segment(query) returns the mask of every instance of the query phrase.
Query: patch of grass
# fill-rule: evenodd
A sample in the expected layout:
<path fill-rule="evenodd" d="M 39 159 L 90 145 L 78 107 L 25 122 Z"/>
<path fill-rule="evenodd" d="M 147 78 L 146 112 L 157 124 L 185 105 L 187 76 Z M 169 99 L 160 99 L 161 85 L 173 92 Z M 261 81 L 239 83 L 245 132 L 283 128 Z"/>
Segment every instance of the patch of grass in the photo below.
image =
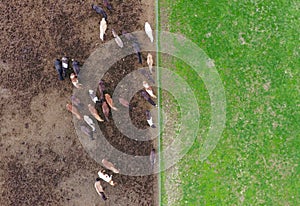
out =
<path fill-rule="evenodd" d="M 183 194 L 180 205 L 300 205 L 300 169 L 299 165 L 300 159 L 299 111 L 300 59 L 299 39 L 300 27 L 300 3 L 296 1 L 275 0 L 271 1 L 262 1 L 188 0 L 162 0 L 160 5 L 170 12 L 168 18 L 170 31 L 183 34 L 197 44 L 214 62 L 222 80 L 225 89 L 227 102 L 227 119 L 226 128 L 222 137 L 212 155 L 204 162 L 199 161 L 199 151 L 203 142 L 202 138 L 206 135 L 210 121 L 210 101 L 208 93 L 201 79 L 182 61 L 174 60 L 172 70 L 185 79 L 193 89 L 201 112 L 198 139 L 184 158 L 178 164 Z M 166 180 L 167 173 L 163 173 L 162 181 Z M 164 191 L 163 196 L 168 195 L 168 191 Z M 166 204 L 164 196 L 162 203 Z"/>
<path fill-rule="evenodd" d="M 171 145 L 174 139 L 178 133 L 178 128 L 181 126 L 177 123 L 180 119 L 180 113 L 178 110 L 178 105 L 176 100 L 174 96 L 164 90 L 160 93 L 163 98 L 163 105 L 160 106 L 161 111 L 164 111 L 162 121 L 164 128 L 169 128 L 166 130 L 162 130 L 161 136 L 163 137 L 161 147 L 161 153 L 170 145 Z M 174 182 L 174 177 L 177 178 L 178 176 L 178 172 L 175 165 L 171 170 L 161 173 L 161 181 L 166 184 L 162 184 L 162 194 L 169 194 L 167 195 L 163 195 L 160 202 L 164 205 L 173 204 L 180 198 L 181 190 L 177 186 L 176 182 Z M 164 168 L 166 166 L 163 161 L 161 163 L 161 168 Z M 162 159 L 164 159 L 162 155 Z M 169 192 L 172 191 L 172 195 L 171 192 Z"/>

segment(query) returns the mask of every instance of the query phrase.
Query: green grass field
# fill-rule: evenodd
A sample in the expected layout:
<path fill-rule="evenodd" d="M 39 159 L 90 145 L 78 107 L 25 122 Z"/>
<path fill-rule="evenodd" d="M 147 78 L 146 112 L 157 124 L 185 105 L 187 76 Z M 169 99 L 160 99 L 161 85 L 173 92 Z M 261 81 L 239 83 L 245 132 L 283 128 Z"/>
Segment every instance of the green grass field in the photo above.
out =
<path fill-rule="evenodd" d="M 196 76 L 186 64 L 178 60 L 173 60 L 171 69 L 186 79 L 189 84 L 193 89 L 198 102 L 201 115 L 198 138 L 185 157 L 176 166 L 178 170 L 177 184 L 181 191 L 179 199 L 174 205 L 300 205 L 300 102 L 300 40 L 300 2 L 295 0 L 254 1 L 250 0 L 233 1 L 215 0 L 161 0 L 160 5 L 162 28 L 167 24 L 170 31 L 176 33 L 181 33 L 198 45 L 214 62 L 222 80 L 226 95 L 227 106 L 226 110 L 227 122 L 222 137 L 213 153 L 203 162 L 199 161 L 199 152 L 209 126 L 211 105 L 208 93 L 202 80 Z M 172 192 L 165 187 L 169 175 L 167 171 L 162 174 L 161 180 L 162 192 L 162 205 L 169 205 L 169 197 Z M 162 103 L 169 100 L 163 96 Z M 163 57 L 160 62 L 163 67 L 164 61 Z"/>

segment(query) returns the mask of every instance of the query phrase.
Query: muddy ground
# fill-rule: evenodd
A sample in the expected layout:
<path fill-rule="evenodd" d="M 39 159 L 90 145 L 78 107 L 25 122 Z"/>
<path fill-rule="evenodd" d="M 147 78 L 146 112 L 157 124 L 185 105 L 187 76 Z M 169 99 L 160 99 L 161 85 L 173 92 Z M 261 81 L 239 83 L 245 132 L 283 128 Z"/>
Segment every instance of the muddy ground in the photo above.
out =
<path fill-rule="evenodd" d="M 99 23 L 102 18 L 91 9 L 91 4 L 100 2 L 72 0 L 61 1 L 3 0 L 0 4 L 1 27 L 0 44 L 0 95 L 1 99 L 0 112 L 0 205 L 76 205 L 156 205 L 156 176 L 135 177 L 116 175 L 115 180 L 120 183 L 115 187 L 102 183 L 109 199 L 105 202 L 98 196 L 94 189 L 94 181 L 101 166 L 88 156 L 79 141 L 75 133 L 71 114 L 66 111 L 65 106 L 68 102 L 73 88 L 69 80 L 59 81 L 52 62 L 63 55 L 76 59 L 82 63 L 101 43 L 99 37 Z M 126 0 L 127 1 L 113 0 L 112 4 L 114 11 L 108 12 L 108 30 L 106 40 L 113 39 L 110 31 L 113 27 L 119 34 L 124 29 L 129 32 L 143 29 L 145 20 L 154 25 L 154 1 Z M 128 72 L 137 67 L 136 57 L 133 55 L 126 58 L 125 62 L 113 66 L 103 79 L 107 87 L 112 91 L 118 81 Z M 150 153 L 153 142 L 135 143 L 119 133 L 118 141 L 114 141 L 103 126 L 104 131 L 110 143 L 120 150 L 125 151 L 130 148 L 138 148 L 128 152 L 137 155 L 146 155 Z M 145 128 L 147 123 L 141 115 L 147 104 L 137 97 L 132 100 L 139 108 L 131 115 L 134 126 Z M 111 121 L 109 129 L 116 129 Z M 147 54 L 143 52 L 144 64 Z"/>

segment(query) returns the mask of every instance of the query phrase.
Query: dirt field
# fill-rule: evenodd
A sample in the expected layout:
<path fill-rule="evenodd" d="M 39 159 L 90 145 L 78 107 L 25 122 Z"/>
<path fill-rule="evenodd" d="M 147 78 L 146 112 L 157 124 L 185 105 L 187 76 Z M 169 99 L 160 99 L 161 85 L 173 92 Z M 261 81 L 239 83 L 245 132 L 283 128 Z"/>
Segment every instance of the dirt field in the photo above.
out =
<path fill-rule="evenodd" d="M 0 95 L 1 99 L 0 112 L 0 205 L 6 206 L 33 205 L 122 205 L 140 206 L 156 204 L 156 176 L 133 177 L 120 175 L 114 175 L 115 179 L 119 184 L 115 187 L 102 183 L 109 199 L 105 202 L 99 197 L 94 188 L 94 181 L 101 166 L 90 158 L 80 143 L 75 133 L 71 114 L 66 111 L 65 106 L 70 100 L 73 88 L 69 79 L 59 81 L 53 65 L 54 60 L 65 55 L 75 59 L 82 63 L 101 43 L 99 37 L 99 23 L 102 18 L 91 9 L 91 4 L 100 2 L 73 0 L 60 1 L 4 0 L 0 2 L 1 29 L 0 44 Z M 120 1 L 114 0 L 112 4 L 114 11 L 108 12 L 108 28 L 106 40 L 113 39 L 110 31 L 113 27 L 119 34 L 124 29 L 129 32 L 144 29 L 144 21 L 148 21 L 154 25 L 154 2 L 135 0 Z M 116 129 L 112 123 L 105 123 L 107 127 L 103 127 L 103 131 L 110 143 L 120 150 L 137 155 L 149 155 L 153 142 L 146 142 L 136 144 L 120 134 L 115 142 L 109 135 L 111 131 Z M 137 61 L 135 56 L 128 56 L 121 66 L 116 64 L 103 79 L 109 88 L 112 92 L 118 81 L 127 73 L 134 69 Z M 137 99 L 132 100 L 140 107 L 131 115 L 133 124 L 144 129 L 148 123 L 140 118 L 142 111 L 148 106 Z M 144 65 L 147 53 L 143 53 Z M 132 151 L 128 148 L 139 148 Z M 111 75 L 117 73 L 121 75 Z"/>

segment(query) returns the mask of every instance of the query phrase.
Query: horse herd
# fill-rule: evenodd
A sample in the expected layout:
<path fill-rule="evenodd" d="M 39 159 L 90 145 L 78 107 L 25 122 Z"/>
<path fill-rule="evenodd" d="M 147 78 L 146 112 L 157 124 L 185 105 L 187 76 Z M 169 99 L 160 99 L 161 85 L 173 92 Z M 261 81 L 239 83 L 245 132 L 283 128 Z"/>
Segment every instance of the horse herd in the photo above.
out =
<path fill-rule="evenodd" d="M 89 95 L 93 103 L 101 103 L 102 115 L 95 107 L 92 103 L 87 105 L 88 110 L 94 119 L 99 122 L 109 121 L 110 109 L 117 111 L 119 110 L 115 105 L 111 96 L 107 91 L 104 82 L 100 79 L 98 87 L 98 97 L 95 91 L 91 89 L 88 90 Z M 79 62 L 73 59 L 70 62 L 68 57 L 65 56 L 60 59 L 56 59 L 54 62 L 54 66 L 58 74 L 58 77 L 61 81 L 69 77 L 72 83 L 76 89 L 82 89 L 84 86 L 79 81 L 80 66 Z M 71 95 L 71 103 L 66 104 L 66 109 L 72 113 L 76 118 L 84 123 L 80 127 L 81 131 L 92 140 L 94 140 L 93 134 L 96 126 L 93 119 L 88 115 L 83 115 L 79 112 L 83 109 L 84 105 L 76 95 Z M 94 186 L 97 192 L 102 198 L 104 200 L 108 200 L 101 184 L 101 179 L 113 186 L 117 185 L 112 179 L 112 175 L 108 175 L 104 170 L 100 170 Z M 100 40 L 104 42 L 104 38 L 107 28 L 107 14 L 104 8 L 92 4 L 92 9 L 98 14 L 102 16 L 100 23 Z M 144 88 L 140 93 L 141 96 L 154 107 L 158 107 L 158 105 L 152 100 L 157 98 L 148 82 L 144 81 L 140 83 Z M 139 64 L 142 64 L 142 58 L 140 46 L 138 40 L 133 34 L 123 31 L 122 34 L 131 43 L 134 50 L 138 57 Z M 153 74 L 153 59 L 151 53 L 148 53 L 147 58 L 147 64 L 149 68 L 149 73 L 144 70 L 140 72 L 154 83 L 154 79 L 150 76 Z M 114 173 L 118 173 L 120 172 L 112 163 L 103 158 L 102 162 L 103 166 Z M 154 40 L 150 24 L 146 21 L 145 26 L 145 32 L 152 43 Z M 112 28 L 112 34 L 116 43 L 120 48 L 124 47 L 123 41 Z M 151 128 L 155 128 L 150 111 L 146 109 L 145 114 L 148 123 Z M 128 101 L 122 98 L 119 98 L 119 103 L 125 107 L 129 108 L 131 110 L 133 107 Z M 152 149 L 149 157 L 152 170 L 155 163 L 155 149 Z M 113 9 L 112 5 L 107 0 L 103 0 L 103 5 L 107 10 L 112 11 Z"/>

